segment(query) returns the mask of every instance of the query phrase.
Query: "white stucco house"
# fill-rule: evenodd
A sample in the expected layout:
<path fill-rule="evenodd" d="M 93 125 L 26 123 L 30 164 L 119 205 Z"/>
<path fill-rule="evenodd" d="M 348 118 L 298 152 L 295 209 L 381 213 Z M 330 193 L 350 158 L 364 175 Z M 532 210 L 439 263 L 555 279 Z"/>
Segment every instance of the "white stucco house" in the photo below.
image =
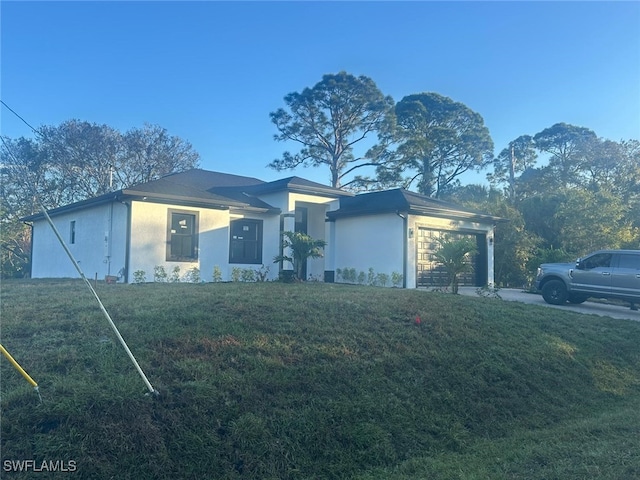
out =
<path fill-rule="evenodd" d="M 211 282 L 214 268 L 222 274 L 222 280 L 230 280 L 234 269 L 270 267 L 268 279 L 276 279 L 281 271 L 293 268 L 286 262 L 274 265 L 273 258 L 281 253 L 281 231 L 300 231 L 327 242 L 323 258 L 308 260 L 305 276 L 328 282 L 343 280 L 336 272 L 348 269 L 379 274 L 402 276 L 402 287 L 437 286 L 442 280 L 441 270 L 430 255 L 437 246 L 436 239 L 443 234 L 471 236 L 476 240 L 479 252 L 474 259 L 474 271 L 462 280 L 465 285 L 493 285 L 494 227 L 500 218 L 467 209 L 401 189 L 396 189 L 357 195 L 293 176 L 268 183 L 254 178 L 198 169 L 188 171 L 51 210 L 49 214 L 87 278 L 117 277 L 122 282 L 132 282 L 134 271 L 144 271 L 151 280 L 155 268 L 162 265 L 168 273 L 178 266 L 183 273 L 195 267 L 199 269 L 202 280 Z M 42 214 L 35 214 L 22 219 L 32 226 L 32 278 L 78 277 L 77 273 Z"/>

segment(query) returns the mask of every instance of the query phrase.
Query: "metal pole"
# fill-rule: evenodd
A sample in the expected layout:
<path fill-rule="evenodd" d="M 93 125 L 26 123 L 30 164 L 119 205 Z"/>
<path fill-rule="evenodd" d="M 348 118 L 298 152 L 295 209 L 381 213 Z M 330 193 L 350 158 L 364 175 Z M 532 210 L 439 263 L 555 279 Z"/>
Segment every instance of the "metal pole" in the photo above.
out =
<path fill-rule="evenodd" d="M 45 208 L 41 206 L 41 209 L 47 221 L 51 227 L 55 235 L 65 251 L 75 268 L 95 298 L 103 314 L 109 323 L 116 336 L 128 355 L 145 384 L 150 393 L 158 395 L 158 391 L 154 389 L 123 338 L 95 290 L 88 279 L 87 279 L 73 255 L 67 246 Z"/>

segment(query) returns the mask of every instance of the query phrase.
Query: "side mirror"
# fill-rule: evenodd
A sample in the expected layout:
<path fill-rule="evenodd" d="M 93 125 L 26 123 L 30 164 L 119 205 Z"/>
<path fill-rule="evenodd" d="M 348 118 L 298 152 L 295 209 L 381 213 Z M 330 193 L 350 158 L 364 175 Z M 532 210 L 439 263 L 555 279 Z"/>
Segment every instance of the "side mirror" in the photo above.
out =
<path fill-rule="evenodd" d="M 585 269 L 584 265 L 581 258 L 578 258 L 576 261 L 576 269 L 581 270 Z"/>

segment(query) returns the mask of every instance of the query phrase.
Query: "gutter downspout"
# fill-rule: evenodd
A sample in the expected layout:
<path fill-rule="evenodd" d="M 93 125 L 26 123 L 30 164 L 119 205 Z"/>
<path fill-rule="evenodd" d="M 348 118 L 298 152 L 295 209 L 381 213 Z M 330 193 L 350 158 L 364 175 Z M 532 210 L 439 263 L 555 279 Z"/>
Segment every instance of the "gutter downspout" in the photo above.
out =
<path fill-rule="evenodd" d="M 407 273 L 408 251 L 408 214 L 405 213 L 404 216 L 399 212 L 401 211 L 396 211 L 396 215 L 400 217 L 403 221 L 403 283 L 402 287 L 407 289 Z"/>
<path fill-rule="evenodd" d="M 124 283 L 129 283 L 128 281 L 130 258 L 131 234 L 131 203 L 126 201 L 120 202 L 126 207 L 127 211 L 127 224 L 126 228 L 125 249 L 125 254 L 124 277 Z"/>

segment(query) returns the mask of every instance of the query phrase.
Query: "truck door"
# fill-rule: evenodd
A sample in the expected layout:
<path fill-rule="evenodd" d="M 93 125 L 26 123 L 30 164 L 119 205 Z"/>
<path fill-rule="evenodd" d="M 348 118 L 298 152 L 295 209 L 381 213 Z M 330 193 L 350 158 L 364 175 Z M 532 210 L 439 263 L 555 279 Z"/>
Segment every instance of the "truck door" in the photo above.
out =
<path fill-rule="evenodd" d="M 640 300 L 640 254 L 624 253 L 620 253 L 615 255 L 612 274 L 612 293 L 623 296 Z"/>
<path fill-rule="evenodd" d="M 595 294 L 609 294 L 611 290 L 612 267 L 611 264 L 613 255 L 610 253 L 599 253 L 587 257 L 578 263 L 576 267 L 572 272 L 572 290 L 588 293 L 591 292 Z"/>

